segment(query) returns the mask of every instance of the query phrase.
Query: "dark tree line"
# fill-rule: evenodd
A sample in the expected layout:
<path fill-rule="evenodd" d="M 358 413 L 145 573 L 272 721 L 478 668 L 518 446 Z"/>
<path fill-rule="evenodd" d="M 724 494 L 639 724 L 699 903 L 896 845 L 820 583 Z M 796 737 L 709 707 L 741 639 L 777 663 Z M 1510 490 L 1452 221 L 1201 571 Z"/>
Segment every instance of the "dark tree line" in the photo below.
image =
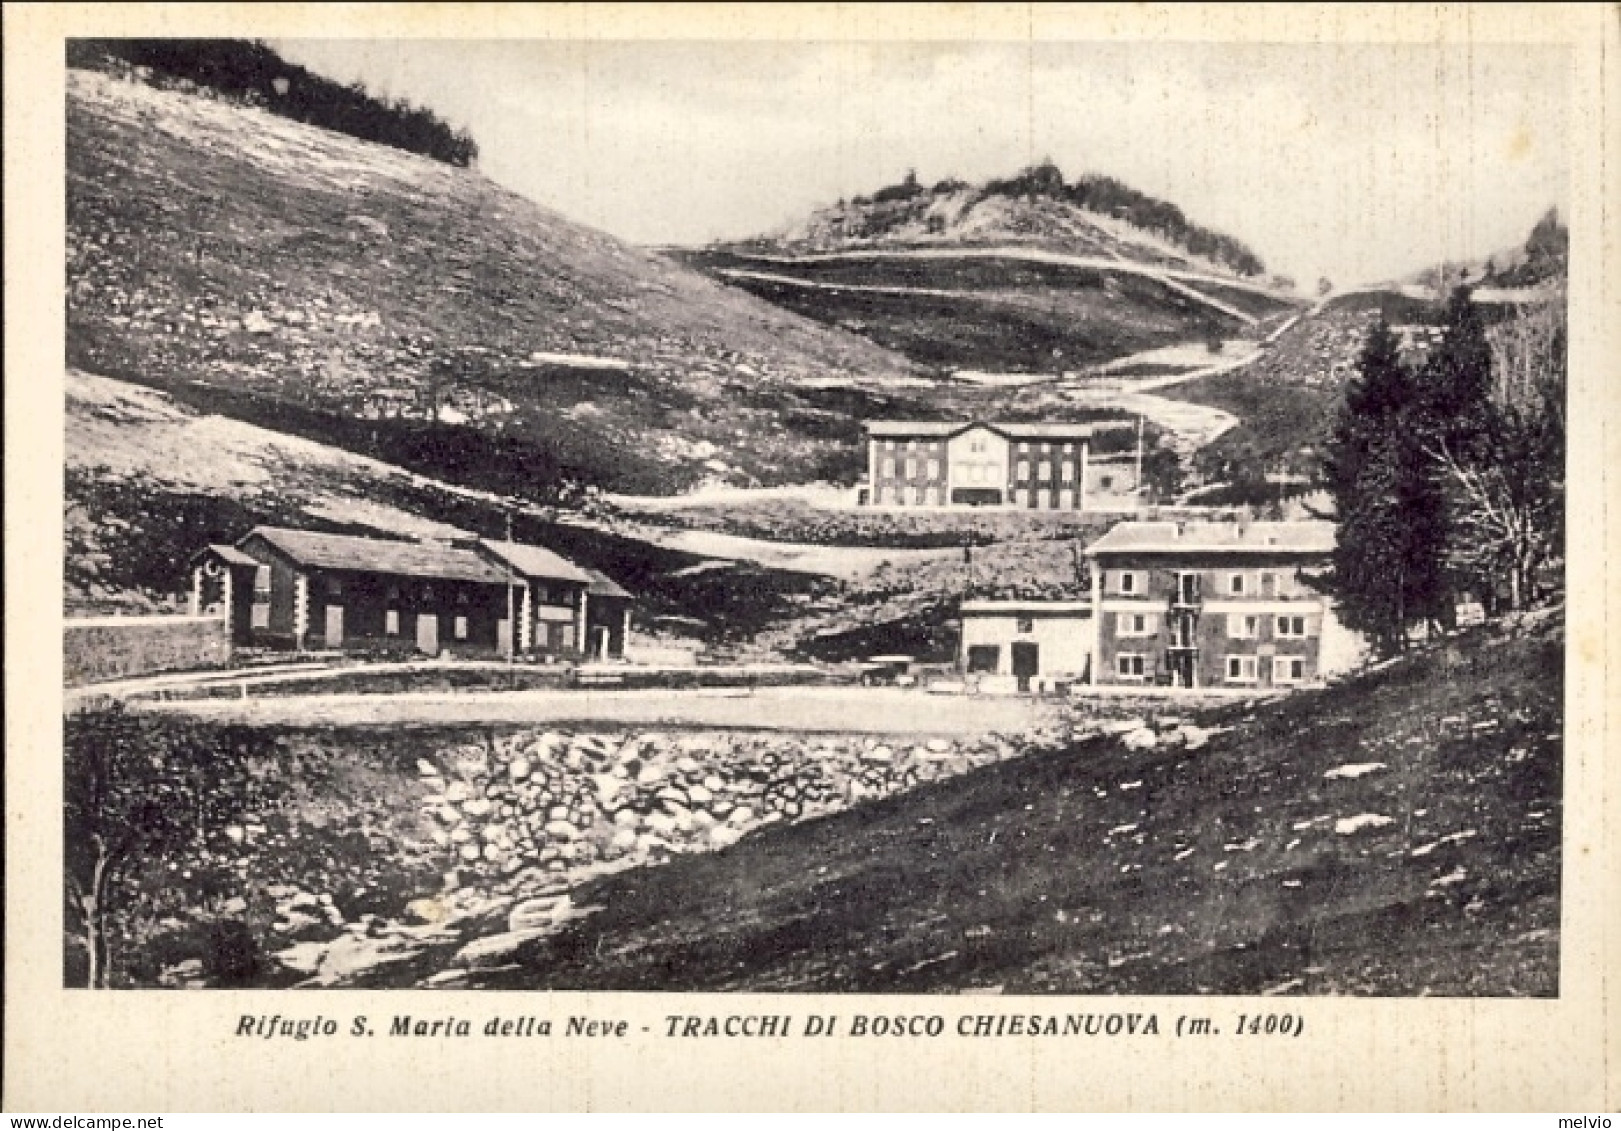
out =
<path fill-rule="evenodd" d="M 1539 597 L 1549 568 L 1561 559 L 1564 531 L 1565 357 L 1563 303 L 1550 303 L 1523 312 L 1490 334 L 1468 289 L 1460 286 L 1449 300 L 1442 343 L 1422 364 L 1410 368 L 1401 362 L 1395 336 L 1382 320 L 1369 333 L 1339 416 L 1329 453 L 1328 472 L 1339 522 L 1333 575 L 1347 624 L 1369 634 L 1385 656 L 1404 649 L 1412 625 L 1450 623 L 1456 602 L 1466 593 L 1490 608 L 1522 609 Z"/>
<path fill-rule="evenodd" d="M 1150 196 L 1103 174 L 1084 174 L 1072 184 L 1066 184 L 1062 171 L 1049 160 L 1022 170 L 1012 178 L 988 180 L 978 197 L 1030 198 L 1041 197 L 1070 203 L 1091 211 L 1116 216 L 1183 249 L 1251 278 L 1265 273 L 1264 263 L 1254 252 L 1236 238 L 1192 224 L 1176 205 Z M 907 201 L 929 195 L 944 195 L 969 187 L 957 178 L 947 178 L 927 189 L 918 181 L 915 171 L 909 171 L 901 182 L 881 188 L 870 196 L 855 196 L 850 203 L 858 207 Z"/>
<path fill-rule="evenodd" d="M 477 161 L 478 146 L 469 132 L 456 129 L 429 110 L 401 100 L 389 101 L 370 94 L 360 82 L 344 85 L 286 61 L 264 42 L 232 39 L 76 39 L 67 42 L 67 66 L 103 70 L 124 66 L 150 69 L 154 80 L 164 86 L 183 81 L 266 109 L 280 116 L 371 142 L 417 153 L 457 167 L 469 167 Z"/>
<path fill-rule="evenodd" d="M 1084 174 L 1067 186 L 1060 169 L 1050 161 L 1025 169 L 1013 178 L 988 182 L 985 194 L 1012 197 L 1042 196 L 1068 202 L 1094 212 L 1118 216 L 1134 226 L 1153 233 L 1192 253 L 1223 265 L 1246 277 L 1264 274 L 1264 264 L 1252 250 L 1233 237 L 1201 227 L 1187 219 L 1178 206 L 1144 193 L 1104 174 Z"/>

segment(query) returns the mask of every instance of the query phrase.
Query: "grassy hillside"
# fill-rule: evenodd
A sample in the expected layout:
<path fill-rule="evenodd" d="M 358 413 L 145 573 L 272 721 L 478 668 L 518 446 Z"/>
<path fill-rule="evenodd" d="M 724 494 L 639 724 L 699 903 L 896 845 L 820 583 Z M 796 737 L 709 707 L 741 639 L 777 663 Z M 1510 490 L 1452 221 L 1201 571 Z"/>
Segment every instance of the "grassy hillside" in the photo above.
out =
<path fill-rule="evenodd" d="M 1172 742 L 1136 752 L 1107 736 L 1046 750 L 809 823 L 765 830 L 732 849 L 591 882 L 573 893 L 575 905 L 602 909 L 519 951 L 520 965 L 476 975 L 477 984 L 511 988 L 1077 993 L 1262 993 L 1551 996 L 1558 992 L 1561 761 L 1562 626 L 1557 618 L 1522 636 L 1473 638 L 1324 690 L 1302 693 L 1271 706 L 1230 708 L 1205 721 L 1219 730 L 1198 750 Z"/>
<path fill-rule="evenodd" d="M 908 363 L 852 335 L 821 327 L 598 232 L 580 227 L 467 171 L 204 97 L 164 91 L 90 72 L 70 70 L 66 92 L 68 363 L 87 371 L 160 386 L 197 405 L 387 459 L 437 476 L 536 497 L 555 497 L 567 482 L 663 493 L 706 479 L 741 483 L 798 481 L 846 458 L 847 413 L 825 403 L 828 382 L 881 391 L 910 372 Z"/>
<path fill-rule="evenodd" d="M 1283 316 L 1297 300 L 1259 278 L 1259 264 L 1236 240 L 1187 225 L 1176 208 L 1144 198 L 1113 182 L 1088 178 L 1067 187 L 1055 167 L 1045 166 L 1039 178 L 972 186 L 950 180 L 928 190 L 912 182 L 824 209 L 772 237 L 678 253 L 732 285 L 818 321 L 852 331 L 925 364 L 951 368 L 1030 372 L 1082 369 L 1167 344 L 1229 336 Z M 1105 184 L 1144 205 L 1138 218 L 1159 217 L 1160 231 L 1127 220 L 1124 209 L 1102 207 L 1087 195 Z M 1228 261 L 1252 268 L 1241 274 Z"/>

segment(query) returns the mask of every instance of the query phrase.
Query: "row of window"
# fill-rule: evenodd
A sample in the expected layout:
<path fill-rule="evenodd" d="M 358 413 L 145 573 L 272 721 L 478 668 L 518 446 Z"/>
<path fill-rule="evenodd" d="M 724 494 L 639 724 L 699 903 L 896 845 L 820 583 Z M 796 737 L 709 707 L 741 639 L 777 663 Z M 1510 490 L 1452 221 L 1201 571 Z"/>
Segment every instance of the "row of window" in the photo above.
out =
<path fill-rule="evenodd" d="M 1256 684 L 1258 680 L 1260 657 L 1233 655 L 1224 657 L 1225 682 L 1233 684 Z M 1272 657 L 1272 683 L 1276 685 L 1299 683 L 1305 679 L 1305 661 L 1302 657 Z M 1145 680 L 1150 670 L 1150 656 L 1138 653 L 1121 653 L 1116 656 L 1116 673 L 1119 678 L 1127 680 Z"/>
<path fill-rule="evenodd" d="M 893 458 L 885 458 L 881 466 L 881 477 L 889 479 L 896 478 L 898 466 L 904 479 L 918 478 L 920 465 L 927 479 L 938 479 L 941 473 L 939 459 L 921 461 L 909 458 L 899 463 Z M 965 482 L 1000 483 L 1004 474 L 1000 462 L 958 462 L 959 477 Z M 1075 481 L 1075 466 L 1073 462 L 1062 462 L 1059 466 L 1059 481 L 1067 483 Z M 1017 463 L 1015 478 L 1017 482 L 1031 482 L 1031 463 L 1022 460 Z M 1053 481 L 1052 464 L 1043 461 L 1037 467 L 1036 481 Z M 1112 478 L 1104 477 L 1105 490 L 1112 487 Z"/>
<path fill-rule="evenodd" d="M 1278 596 L 1295 592 L 1297 588 L 1294 584 L 1295 575 L 1291 572 L 1262 571 L 1257 574 L 1249 571 L 1236 571 L 1225 574 L 1220 580 L 1222 596 L 1244 596 L 1272 592 Z M 1135 595 L 1147 592 L 1146 571 L 1104 571 L 1104 587 L 1108 591 L 1122 595 Z M 1198 584 L 1180 584 L 1178 590 L 1196 598 L 1200 588 Z M 1199 579 L 1194 575 L 1179 576 L 1179 582 Z"/>
<path fill-rule="evenodd" d="M 1117 613 L 1115 619 L 1115 628 L 1117 637 L 1151 637 L 1157 635 L 1159 628 L 1159 615 L 1150 613 Z M 1262 617 L 1252 614 L 1228 614 L 1226 621 L 1226 636 L 1232 639 L 1258 639 Z M 1308 619 L 1301 615 L 1277 615 L 1274 619 L 1273 632 L 1277 638 L 1305 638 L 1308 634 Z"/>
<path fill-rule="evenodd" d="M 903 505 L 907 504 L 929 506 L 941 505 L 945 499 L 945 490 L 935 486 L 914 486 L 909 488 L 896 486 L 882 486 L 877 493 L 878 505 Z M 1074 509 L 1076 505 L 1076 493 L 1070 489 L 1061 489 L 1055 493 L 1045 488 L 1034 492 L 1021 488 L 1012 493 L 1013 503 L 1019 507 L 1030 507 L 1033 496 L 1036 509 L 1052 509 L 1056 497 L 1056 508 L 1062 510 Z"/>

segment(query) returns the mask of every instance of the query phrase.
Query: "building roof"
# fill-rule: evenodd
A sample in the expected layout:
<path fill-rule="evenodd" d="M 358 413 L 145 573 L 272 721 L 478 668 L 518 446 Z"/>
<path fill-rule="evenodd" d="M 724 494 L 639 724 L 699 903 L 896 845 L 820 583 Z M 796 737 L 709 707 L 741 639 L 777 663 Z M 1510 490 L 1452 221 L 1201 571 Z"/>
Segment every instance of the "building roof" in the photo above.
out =
<path fill-rule="evenodd" d="M 606 575 L 596 570 L 588 569 L 583 572 L 589 575 L 590 581 L 587 592 L 591 596 L 627 599 L 632 599 L 632 595 L 621 587 Z"/>
<path fill-rule="evenodd" d="M 1324 521 L 1260 522 L 1133 522 L 1119 523 L 1087 548 L 1086 554 L 1225 552 L 1288 553 L 1323 555 L 1333 552 L 1335 541 L 1335 525 Z"/>
<path fill-rule="evenodd" d="M 223 544 L 210 544 L 193 557 L 196 558 L 211 554 L 219 558 L 228 565 L 237 566 L 257 567 L 262 563 L 232 546 Z"/>
<path fill-rule="evenodd" d="M 588 584 L 593 580 L 588 572 L 548 549 L 532 545 L 486 539 L 480 539 L 480 547 L 501 563 L 509 566 L 522 577 L 563 580 Z"/>
<path fill-rule="evenodd" d="M 1023 613 L 1034 615 L 1076 615 L 1091 616 L 1092 603 L 1087 600 L 1004 599 L 1000 600 L 973 600 L 961 602 L 960 611 L 963 615 L 1007 615 Z"/>
<path fill-rule="evenodd" d="M 322 569 L 380 573 L 395 576 L 500 584 L 507 581 L 507 573 L 474 550 L 441 544 L 397 541 L 320 533 L 276 527 L 256 527 L 238 543 L 239 548 L 255 536 L 261 538 L 301 565 Z"/>
<path fill-rule="evenodd" d="M 1036 439 L 1083 440 L 1090 438 L 1096 429 L 1095 425 L 1075 423 L 950 421 L 868 421 L 865 426 L 869 436 L 903 438 L 948 438 L 977 427 L 982 427 L 1012 439 L 1030 438 Z"/>

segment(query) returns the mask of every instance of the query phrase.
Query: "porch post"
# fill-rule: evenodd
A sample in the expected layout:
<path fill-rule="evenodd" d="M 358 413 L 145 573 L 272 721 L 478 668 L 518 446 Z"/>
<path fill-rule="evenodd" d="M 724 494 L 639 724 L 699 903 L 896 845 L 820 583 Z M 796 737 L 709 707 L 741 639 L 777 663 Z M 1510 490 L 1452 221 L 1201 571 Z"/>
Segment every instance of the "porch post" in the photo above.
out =
<path fill-rule="evenodd" d="M 1083 439 L 1080 443 L 1080 463 L 1078 493 L 1078 510 L 1086 511 L 1086 498 L 1089 463 L 1089 441 Z M 1099 615 L 1095 605 L 1094 614 Z"/>
<path fill-rule="evenodd" d="M 527 580 L 520 591 L 519 619 L 516 636 L 518 652 L 528 653 L 532 646 L 532 589 Z"/>
<path fill-rule="evenodd" d="M 294 623 L 295 649 L 302 651 L 305 647 L 305 637 L 308 630 L 309 610 L 309 582 L 306 574 L 300 573 L 295 576 L 294 595 Z"/>
<path fill-rule="evenodd" d="M 198 617 L 201 612 L 201 607 L 203 572 L 202 565 L 197 565 L 192 572 L 192 584 L 189 603 L 189 612 L 192 617 Z"/>
<path fill-rule="evenodd" d="M 578 621 L 576 633 L 576 648 L 578 655 L 589 659 L 588 621 L 588 603 L 589 595 L 587 590 L 582 588 L 580 594 L 580 601 L 578 611 Z"/>
<path fill-rule="evenodd" d="M 224 571 L 223 577 L 222 598 L 225 614 L 233 640 L 236 632 L 236 620 L 234 611 L 233 588 L 233 572 L 228 566 Z"/>
<path fill-rule="evenodd" d="M 628 643 L 631 627 L 631 608 L 627 605 L 623 612 L 623 620 L 622 635 L 620 655 L 623 656 Z"/>

